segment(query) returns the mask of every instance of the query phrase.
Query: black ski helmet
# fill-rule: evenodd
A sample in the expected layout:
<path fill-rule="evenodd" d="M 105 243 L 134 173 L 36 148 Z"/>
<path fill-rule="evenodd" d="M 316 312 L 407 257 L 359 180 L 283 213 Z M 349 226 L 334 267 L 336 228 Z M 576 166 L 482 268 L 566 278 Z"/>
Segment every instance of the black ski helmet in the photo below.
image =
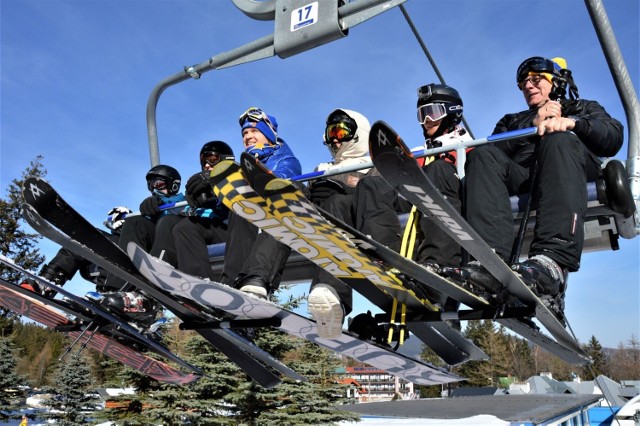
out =
<path fill-rule="evenodd" d="M 223 160 L 235 160 L 235 157 L 232 148 L 226 143 L 222 141 L 211 141 L 204 144 L 200 152 L 200 163 L 203 168 L 207 157 L 212 155 L 216 155 L 220 157 L 214 162 L 217 162 Z"/>
<path fill-rule="evenodd" d="M 157 177 L 166 181 L 168 189 L 168 195 L 175 195 L 179 192 L 181 183 L 181 177 L 178 171 L 173 167 L 165 165 L 158 165 L 153 167 L 147 172 L 146 177 L 149 191 L 154 192 L 154 189 L 151 182 Z"/>
<path fill-rule="evenodd" d="M 434 139 L 447 132 L 451 132 L 461 121 L 463 113 L 463 102 L 457 90 L 447 85 L 432 83 L 418 88 L 418 94 L 417 107 L 432 103 L 440 103 L 445 105 L 446 115 L 443 119 L 439 127 L 431 139 Z M 429 138 L 425 129 L 422 125 L 424 137 Z"/>

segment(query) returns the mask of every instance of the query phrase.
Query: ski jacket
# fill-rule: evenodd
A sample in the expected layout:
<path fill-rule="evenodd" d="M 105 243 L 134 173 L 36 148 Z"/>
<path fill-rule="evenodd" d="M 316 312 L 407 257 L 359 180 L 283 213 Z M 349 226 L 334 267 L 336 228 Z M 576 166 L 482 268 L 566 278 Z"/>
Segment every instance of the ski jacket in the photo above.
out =
<path fill-rule="evenodd" d="M 276 149 L 268 154 L 259 156 L 258 160 L 264 164 L 269 169 L 279 178 L 289 178 L 300 175 L 302 172 L 300 163 L 286 142 L 282 139 L 278 137 L 278 144 Z"/>
<path fill-rule="evenodd" d="M 577 119 L 576 124 L 572 132 L 582 141 L 592 154 L 598 157 L 609 157 L 615 155 L 621 147 L 623 142 L 623 126 L 619 121 L 611 117 L 598 102 L 581 99 L 575 100 L 565 100 L 560 101 L 562 108 L 562 116 Z M 499 142 L 495 144 L 517 163 L 526 166 L 530 165 L 533 160 L 532 155 L 535 145 L 541 138 L 536 135 L 511 141 Z M 496 124 L 493 134 L 502 133 L 508 131 L 532 127 L 538 108 L 530 108 L 528 110 L 506 115 Z"/>
<path fill-rule="evenodd" d="M 314 171 L 328 171 L 334 168 L 362 164 L 370 163 L 369 148 L 369 134 L 371 126 L 368 119 L 363 115 L 355 111 L 342 108 L 338 108 L 331 112 L 327 117 L 327 119 L 339 110 L 353 119 L 357 125 L 356 133 L 352 141 L 343 143 L 339 150 L 334 154 L 329 148 L 329 151 L 332 156 L 332 161 L 319 164 Z M 360 178 L 369 171 L 369 167 L 356 172 L 350 172 L 330 177 L 351 186 L 355 186 Z"/>

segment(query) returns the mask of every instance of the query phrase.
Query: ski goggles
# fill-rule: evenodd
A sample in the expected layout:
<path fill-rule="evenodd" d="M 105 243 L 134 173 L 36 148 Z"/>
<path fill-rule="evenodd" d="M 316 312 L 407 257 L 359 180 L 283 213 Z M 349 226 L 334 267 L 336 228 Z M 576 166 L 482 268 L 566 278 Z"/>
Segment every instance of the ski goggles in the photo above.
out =
<path fill-rule="evenodd" d="M 552 75 L 560 69 L 560 66 L 551 60 L 543 57 L 531 57 L 521 63 L 517 70 L 516 79 L 519 88 L 520 87 L 520 83 L 532 73 L 548 73 Z"/>
<path fill-rule="evenodd" d="M 352 126 L 345 122 L 338 122 L 327 125 L 325 132 L 325 144 L 327 145 L 335 143 L 341 143 L 346 142 L 352 140 L 355 136 L 355 130 Z"/>
<path fill-rule="evenodd" d="M 262 121 L 277 135 L 277 132 L 275 127 L 269 118 L 266 113 L 264 113 L 260 108 L 253 107 L 246 110 L 239 118 L 239 123 L 241 128 L 248 119 L 253 122 L 257 122 Z"/>
<path fill-rule="evenodd" d="M 168 188 L 168 184 L 164 179 L 160 178 L 153 178 L 147 181 L 148 185 L 148 189 L 149 191 L 158 190 L 163 190 Z"/>
<path fill-rule="evenodd" d="M 218 153 L 212 152 L 203 152 L 200 156 L 200 162 L 202 167 L 204 168 L 207 163 L 210 167 L 212 167 L 216 164 L 222 160 L 222 156 Z"/>
<path fill-rule="evenodd" d="M 434 122 L 442 119 L 447 115 L 446 106 L 442 103 L 430 103 L 423 105 L 419 106 L 417 110 L 417 116 L 418 120 L 421 124 L 425 124 L 427 120 Z"/>

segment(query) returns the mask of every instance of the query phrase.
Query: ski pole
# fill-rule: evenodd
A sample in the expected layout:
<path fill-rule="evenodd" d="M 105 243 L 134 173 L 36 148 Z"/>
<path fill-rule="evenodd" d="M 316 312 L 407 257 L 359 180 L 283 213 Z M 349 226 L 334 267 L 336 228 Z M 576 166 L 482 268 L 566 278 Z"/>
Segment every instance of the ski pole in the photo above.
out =
<path fill-rule="evenodd" d="M 186 206 L 189 203 L 186 201 L 178 201 L 180 202 L 169 203 L 161 205 L 157 208 L 162 211 L 169 209 Z M 125 219 L 130 217 L 142 215 L 141 214 L 140 210 L 135 212 L 129 213 L 123 215 L 121 219 Z M 105 219 L 105 223 L 113 220 L 113 216 L 108 216 L 106 220 Z"/>
<path fill-rule="evenodd" d="M 456 150 L 460 148 L 466 148 L 484 144 L 497 142 L 525 137 L 533 135 L 537 132 L 537 127 L 528 128 L 510 131 L 488 136 L 488 137 L 430 149 L 425 149 L 418 147 L 411 150 L 415 158 L 420 158 L 437 154 Z M 373 162 L 369 161 L 349 166 L 339 166 L 326 171 L 320 171 L 312 172 L 292 177 L 290 180 L 302 182 L 322 177 L 326 177 L 374 167 Z M 185 200 L 174 203 L 170 203 L 159 206 L 160 211 L 177 207 L 182 207 L 188 204 Z M 121 218 L 125 219 L 129 217 L 140 215 L 139 211 L 126 214 Z M 107 221 L 112 220 L 111 216 L 108 216 Z"/>
<path fill-rule="evenodd" d="M 520 138 L 534 135 L 537 131 L 537 127 L 529 127 L 529 128 L 514 130 L 492 135 L 485 138 L 475 139 L 470 141 L 457 143 L 430 149 L 414 148 L 411 150 L 415 158 L 420 158 L 433 155 L 457 150 L 484 144 L 487 143 L 492 143 Z M 324 171 L 316 171 L 292 177 L 291 180 L 302 182 L 322 177 L 327 177 L 374 167 L 373 162 L 369 161 L 363 163 L 346 166 L 340 166 Z"/>

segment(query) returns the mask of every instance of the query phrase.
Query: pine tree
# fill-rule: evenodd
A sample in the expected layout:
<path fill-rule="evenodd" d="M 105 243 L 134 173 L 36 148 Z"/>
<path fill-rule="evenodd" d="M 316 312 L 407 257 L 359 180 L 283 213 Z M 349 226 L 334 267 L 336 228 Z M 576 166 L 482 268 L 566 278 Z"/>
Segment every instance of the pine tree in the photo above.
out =
<path fill-rule="evenodd" d="M 319 347 L 315 344 L 307 341 L 298 341 L 299 345 L 295 353 L 297 358 L 288 361 L 288 365 L 307 378 L 308 382 L 295 382 L 291 380 L 286 380 L 280 385 L 273 389 L 267 390 L 257 387 L 251 390 L 245 398 L 233 402 L 242 410 L 239 418 L 243 423 L 256 424 L 286 424 L 290 425 L 305 424 L 334 424 L 346 420 L 354 420 L 359 417 L 353 414 L 339 410 L 339 405 L 347 402 L 346 391 L 347 387 L 336 382 L 336 368 L 341 365 L 340 357 L 328 350 Z"/>
<path fill-rule="evenodd" d="M 11 418 L 19 418 L 19 414 L 11 414 L 19 409 L 19 405 L 6 390 L 25 384 L 25 379 L 16 373 L 16 358 L 11 347 L 11 343 L 8 338 L 0 338 L 0 421 L 5 422 Z"/>
<path fill-rule="evenodd" d="M 20 206 L 22 200 L 21 191 L 24 180 L 29 176 L 44 177 L 46 172 L 42 165 L 43 156 L 38 156 L 30 164 L 22 174 L 22 179 L 14 179 L 7 189 L 7 198 L 0 199 L 0 253 L 12 259 L 18 264 L 28 269 L 36 269 L 45 259 L 35 247 L 36 241 L 41 238 L 38 234 L 28 233 L 22 229 L 22 214 Z M 12 332 L 10 328 L 13 323 L 7 320 L 16 316 L 11 312 L 0 307 L 0 337 L 6 336 Z M 4 266 L 0 266 L 0 278 L 13 282 L 17 281 L 20 277 L 17 273 Z"/>
<path fill-rule="evenodd" d="M 594 374 L 597 376 L 605 374 L 607 369 L 607 358 L 600 343 L 596 337 L 592 336 L 588 343 L 582 347 L 592 360 L 592 365 L 582 367 L 582 377 L 587 378 L 591 378 Z"/>
<path fill-rule="evenodd" d="M 467 384 L 473 386 L 498 386 L 500 376 L 504 377 L 512 373 L 512 368 L 509 356 L 508 341 L 508 337 L 501 326 L 497 331 L 493 321 L 487 320 L 482 321 L 469 321 L 465 333 L 466 337 L 470 339 L 491 358 L 487 361 L 471 361 L 457 368 L 456 372 L 461 375 L 468 378 Z"/>
<path fill-rule="evenodd" d="M 424 398 L 437 398 L 442 396 L 443 390 L 443 385 L 433 385 L 429 386 L 423 385 L 414 385 L 417 393 Z M 446 368 L 447 364 L 430 348 L 424 344 L 423 344 L 420 358 L 425 361 L 435 366 Z M 458 386 L 456 382 L 445 385 L 449 391 L 450 390 Z"/>
<path fill-rule="evenodd" d="M 54 380 L 55 386 L 55 396 L 47 401 L 47 405 L 54 409 L 62 411 L 61 413 L 49 413 L 48 417 L 56 420 L 58 424 L 65 426 L 70 426 L 85 423 L 87 419 L 83 409 L 91 400 L 91 397 L 87 396 L 87 391 L 91 386 L 95 387 L 89 366 L 82 355 L 75 354 L 66 358 L 66 362 L 61 363 Z"/>

